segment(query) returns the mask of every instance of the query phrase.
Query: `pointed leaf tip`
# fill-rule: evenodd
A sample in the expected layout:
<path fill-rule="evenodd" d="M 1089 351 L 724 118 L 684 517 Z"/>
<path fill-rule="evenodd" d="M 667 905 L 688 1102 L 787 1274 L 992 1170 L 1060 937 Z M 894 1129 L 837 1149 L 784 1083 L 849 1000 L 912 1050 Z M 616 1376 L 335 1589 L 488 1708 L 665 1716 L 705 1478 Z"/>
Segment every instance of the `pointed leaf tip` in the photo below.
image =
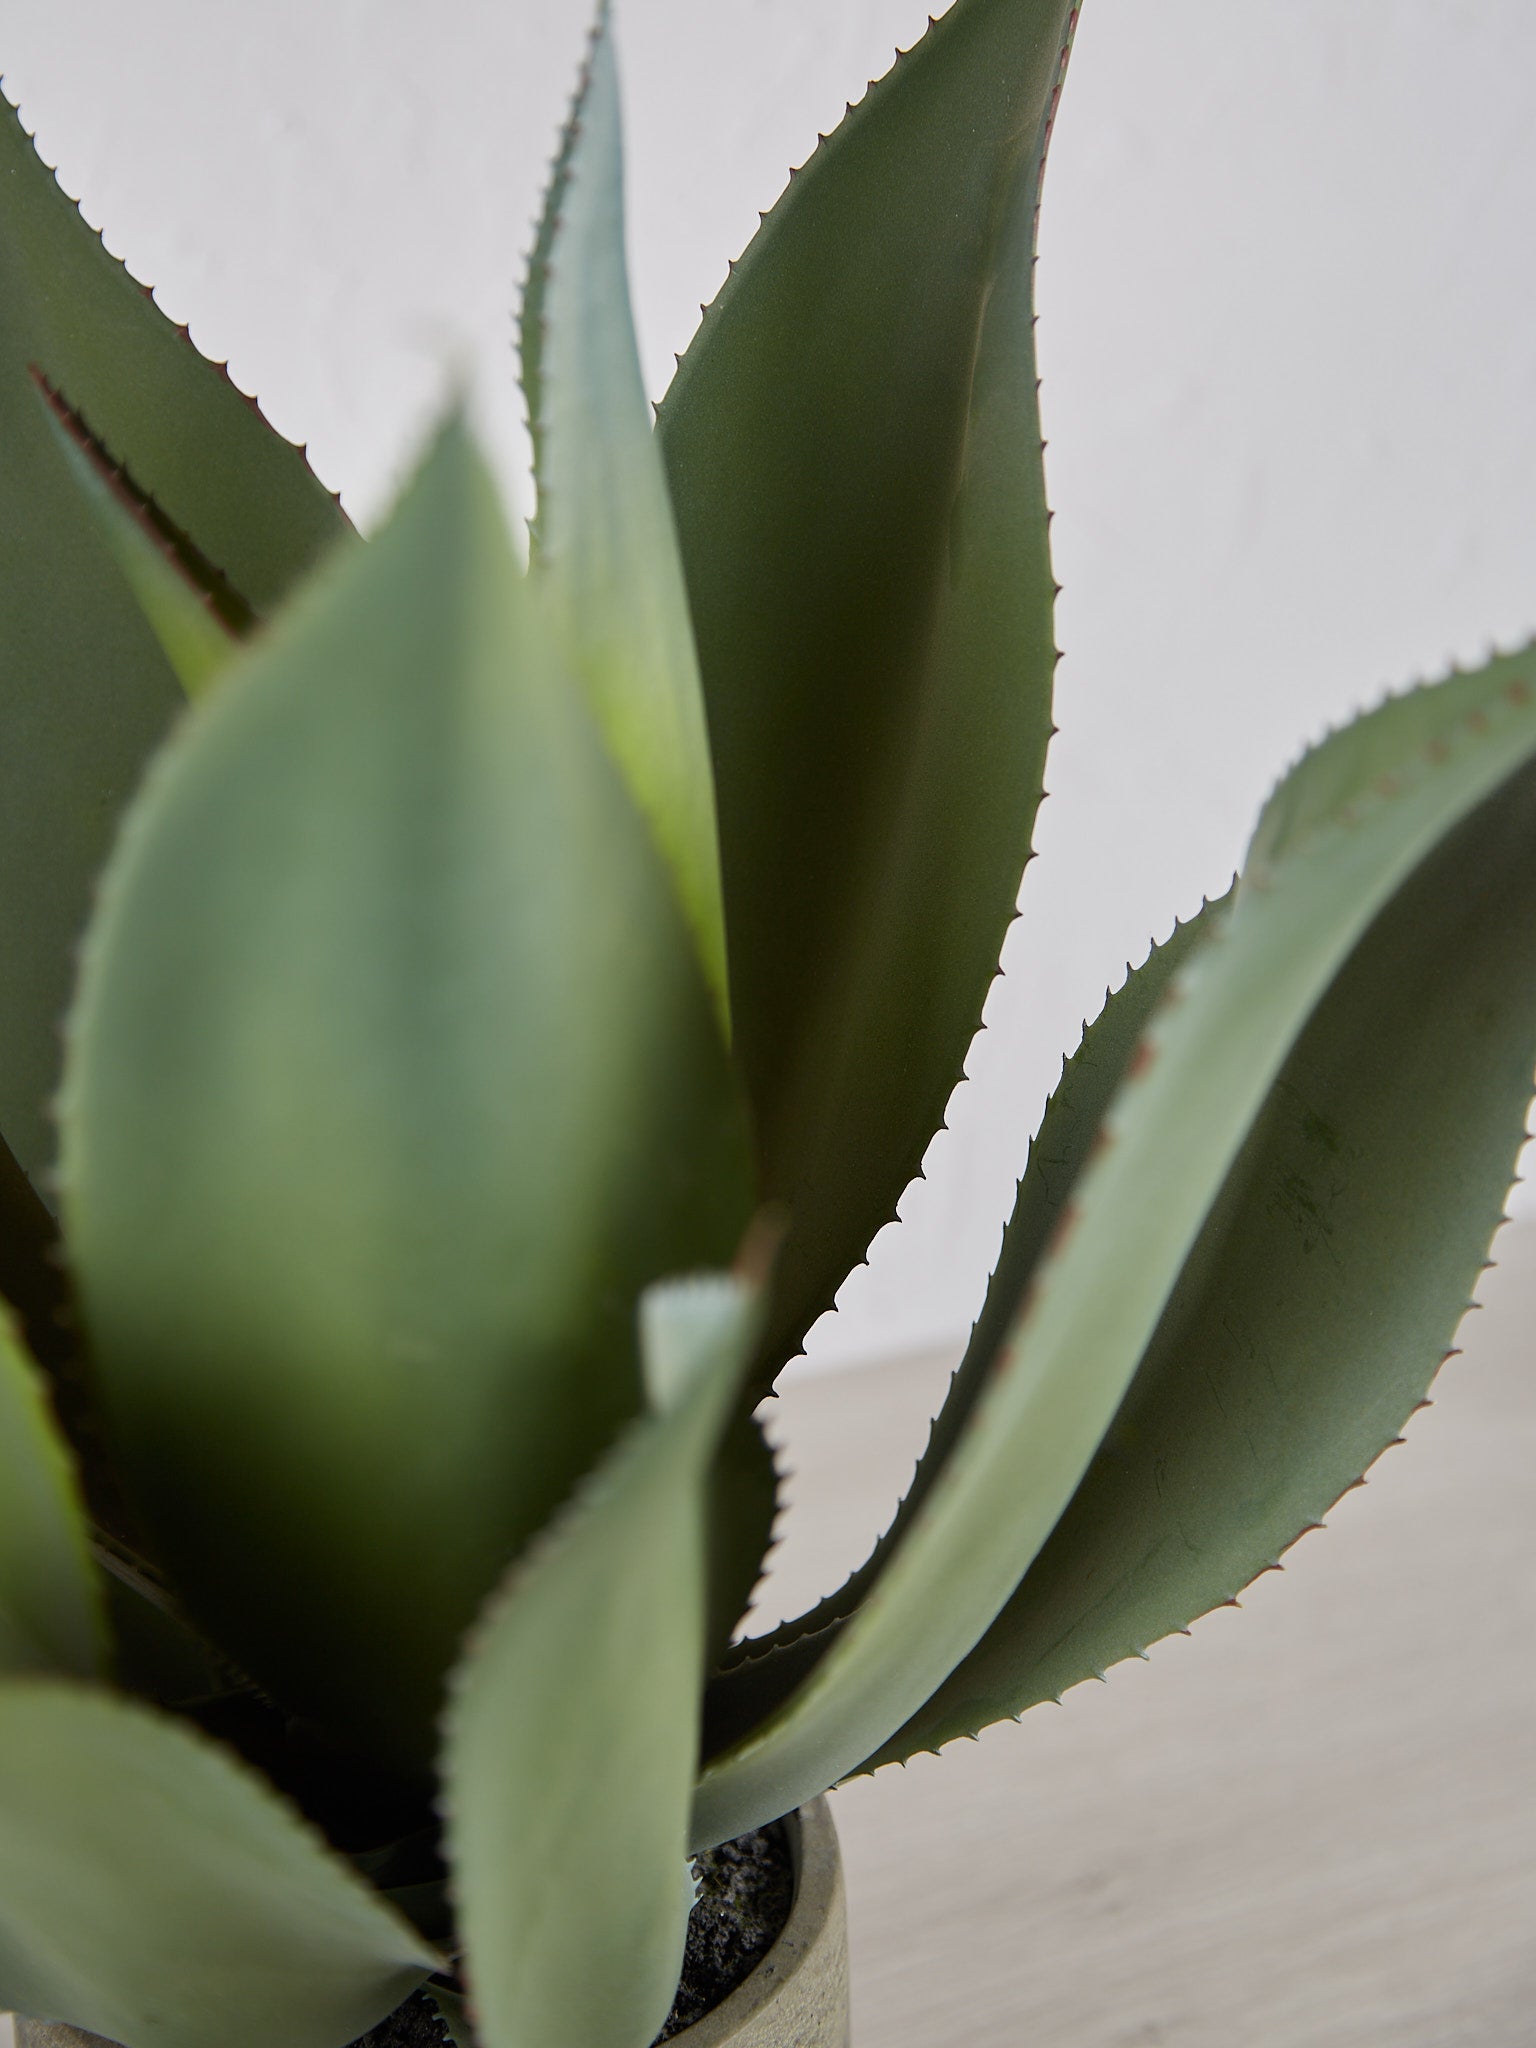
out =
<path fill-rule="evenodd" d="M 748 1324 L 757 1304 L 753 1291 L 732 1275 L 716 1274 L 662 1283 L 646 1291 L 641 1303 L 641 1349 L 646 1388 L 652 1407 L 661 1415 L 672 1411 L 690 1396 L 699 1377 L 742 1349 Z"/>
<path fill-rule="evenodd" d="M 797 170 L 722 289 L 681 365 L 659 415 L 706 691 L 718 795 L 735 1041 L 756 1117 L 765 1188 L 794 1215 L 765 1342 L 764 1380 L 795 1351 L 917 1171 L 977 1023 L 1018 894 L 1050 723 L 1050 592 L 1028 282 L 1040 133 L 1066 15 L 1065 0 L 965 0 Z"/>
<path fill-rule="evenodd" d="M 450 415 L 385 528 L 327 570 L 172 741 L 120 841 L 85 951 L 64 1102 L 65 1208 L 105 1404 L 146 1521 L 196 1620 L 286 1705 L 411 1771 L 429 1765 L 443 1674 L 486 1590 L 641 1402 L 634 1303 L 660 1275 L 726 1260 L 746 1214 L 746 1148 L 724 1047 L 670 881 L 519 572 L 494 485 L 459 414 Z M 421 1416 L 431 1411 L 432 1457 L 420 1456 Z"/>
<path fill-rule="evenodd" d="M 713 779 L 693 634 L 670 504 L 632 322 L 625 250 L 619 88 L 607 7 L 600 9 L 582 79 L 560 147 L 525 285 L 521 322 L 523 383 L 533 430 L 538 507 L 534 524 L 534 564 L 560 638 L 604 735 L 672 873 L 725 1034 L 729 1037 L 729 1005 Z"/>

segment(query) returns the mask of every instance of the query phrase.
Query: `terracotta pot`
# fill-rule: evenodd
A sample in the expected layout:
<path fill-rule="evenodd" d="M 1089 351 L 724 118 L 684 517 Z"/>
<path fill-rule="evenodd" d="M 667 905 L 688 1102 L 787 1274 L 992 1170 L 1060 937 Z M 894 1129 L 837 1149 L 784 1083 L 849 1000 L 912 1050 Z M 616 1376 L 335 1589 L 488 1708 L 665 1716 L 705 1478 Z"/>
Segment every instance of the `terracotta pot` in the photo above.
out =
<path fill-rule="evenodd" d="M 848 1966 L 843 1879 L 836 1833 L 825 1800 L 819 1798 L 800 1810 L 789 1829 L 796 1885 L 789 1919 L 769 1954 L 716 2009 L 673 2038 L 667 2048 L 849 2048 Z M 16 2017 L 16 2048 L 115 2048 L 112 2044 L 67 2024 Z"/>

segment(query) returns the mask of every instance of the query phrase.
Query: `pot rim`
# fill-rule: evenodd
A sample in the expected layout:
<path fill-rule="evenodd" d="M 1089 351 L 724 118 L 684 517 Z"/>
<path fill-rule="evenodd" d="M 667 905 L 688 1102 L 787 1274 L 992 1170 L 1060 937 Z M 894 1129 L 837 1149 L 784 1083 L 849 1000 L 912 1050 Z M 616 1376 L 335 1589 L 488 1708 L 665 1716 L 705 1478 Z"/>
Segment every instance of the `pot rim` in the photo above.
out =
<path fill-rule="evenodd" d="M 830 1809 L 825 1796 L 819 1796 L 785 1818 L 794 1876 L 794 1890 L 789 1916 L 772 1947 L 747 1976 L 715 2007 L 672 2038 L 666 2048 L 725 2048 L 757 2014 L 781 1995 L 807 1962 L 817 1955 L 830 1921 L 843 1913 L 843 1894 L 840 1852 Z"/>

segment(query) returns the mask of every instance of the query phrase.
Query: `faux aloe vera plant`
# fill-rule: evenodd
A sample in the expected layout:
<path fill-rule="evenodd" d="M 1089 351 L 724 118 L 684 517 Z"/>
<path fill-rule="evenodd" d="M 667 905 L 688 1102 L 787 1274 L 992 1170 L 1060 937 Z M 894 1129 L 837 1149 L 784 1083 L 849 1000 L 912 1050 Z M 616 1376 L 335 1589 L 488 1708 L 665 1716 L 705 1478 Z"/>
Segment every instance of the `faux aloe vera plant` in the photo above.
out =
<path fill-rule="evenodd" d="M 1157 946 L 1082 1038 L 1031 1146 L 997 1272 L 909 1495 L 870 1560 L 834 1597 L 768 1636 L 733 1643 L 775 1521 L 775 1472 L 753 1410 L 898 1202 L 957 1083 L 1027 863 L 1052 713 L 1052 596 L 1032 348 L 1031 256 L 1042 165 L 1076 15 L 1070 0 L 958 0 L 795 175 L 706 317 L 652 428 L 627 305 L 614 47 L 602 20 L 558 158 L 522 304 L 521 353 L 539 496 L 526 568 L 463 423 L 448 421 L 383 529 L 365 545 L 290 448 L 104 251 L 4 110 L 0 123 L 0 1226 L 0 2003 L 141 2048 L 341 2048 L 430 1983 L 459 2039 L 489 2048 L 646 2048 L 669 2011 L 682 1947 L 687 1853 L 761 1826 L 831 1785 L 1053 1698 L 1235 1595 L 1352 1484 L 1426 1395 L 1499 1222 L 1536 1066 L 1536 652 L 1397 696 L 1306 754 L 1264 807 L 1237 886 Z"/>

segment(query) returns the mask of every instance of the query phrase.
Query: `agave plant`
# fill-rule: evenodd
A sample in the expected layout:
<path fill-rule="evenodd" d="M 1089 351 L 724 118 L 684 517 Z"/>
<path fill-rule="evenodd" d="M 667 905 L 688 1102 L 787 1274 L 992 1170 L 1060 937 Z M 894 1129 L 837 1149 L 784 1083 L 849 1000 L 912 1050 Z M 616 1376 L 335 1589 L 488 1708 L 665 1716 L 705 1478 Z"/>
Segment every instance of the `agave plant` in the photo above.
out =
<path fill-rule="evenodd" d="M 1 1129 L 4 1135 L 0 1491 L 0 2001 L 141 2048 L 341 2048 L 430 1982 L 458 2039 L 492 2048 L 645 2048 L 669 2010 L 682 1947 L 687 1852 L 739 1836 L 844 1779 L 1022 1713 L 1229 1600 L 1352 1485 L 1426 1395 L 1499 1223 L 1536 1066 L 1536 655 L 1527 650 L 1395 698 L 1306 753 L 1264 807 L 1238 883 L 1151 951 L 1068 1058 L 1028 1157 L 996 1274 L 911 1489 L 870 1560 L 832 1598 L 769 1635 L 735 1641 L 775 1522 L 775 1470 L 753 1412 L 914 1175 L 962 1067 L 1027 863 L 1052 713 L 1052 596 L 1032 348 L 1032 248 L 1042 166 L 1077 10 L 1066 0 L 958 0 L 797 172 L 705 318 L 652 427 L 627 304 L 615 53 L 600 20 L 532 254 L 520 332 L 539 503 L 525 567 L 463 422 L 449 418 L 383 529 L 365 545 L 293 450 L 100 247 L 6 112 L 0 126 Z"/>

